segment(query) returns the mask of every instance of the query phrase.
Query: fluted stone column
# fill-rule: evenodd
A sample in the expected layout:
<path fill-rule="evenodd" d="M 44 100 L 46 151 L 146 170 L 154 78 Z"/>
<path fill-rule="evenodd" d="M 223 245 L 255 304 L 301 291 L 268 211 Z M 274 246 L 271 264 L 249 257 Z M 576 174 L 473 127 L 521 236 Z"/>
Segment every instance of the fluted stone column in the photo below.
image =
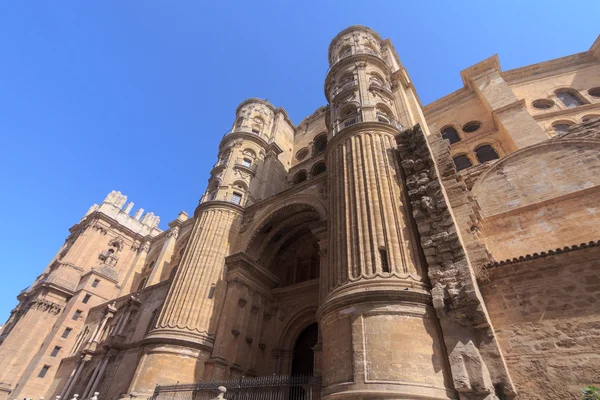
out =
<path fill-rule="evenodd" d="M 423 269 L 398 166 L 393 149 L 395 127 L 376 123 L 361 123 L 344 130 L 330 142 L 327 155 L 330 210 L 328 250 L 329 288 L 328 294 L 320 310 L 323 341 L 323 358 L 324 396 L 354 397 L 359 393 L 373 395 L 383 391 L 396 398 L 408 398 L 412 396 L 435 399 L 452 398 L 453 392 L 448 389 L 447 361 Z"/>
<path fill-rule="evenodd" d="M 210 287 L 223 278 L 225 258 L 229 253 L 233 227 L 243 209 L 232 203 L 214 201 L 201 204 L 196 210 L 195 221 L 190 240 L 178 269 L 155 327 L 144 340 L 147 344 L 129 391 L 142 396 L 151 394 L 156 384 L 199 381 L 202 377 L 204 362 L 209 356 L 214 343 L 215 322 L 214 317 L 216 313 L 214 298 L 209 298 Z"/>
<path fill-rule="evenodd" d="M 395 135 L 399 133 L 399 118 L 401 114 L 391 90 L 390 79 L 397 62 L 377 33 L 365 27 L 353 26 L 343 31 L 334 38 L 329 49 L 330 69 L 327 74 L 325 87 L 332 124 L 326 154 L 329 209 L 327 251 L 327 278 L 320 281 L 328 286 L 318 314 L 322 339 L 322 353 L 323 399 L 383 398 L 398 399 L 442 399 L 457 398 L 450 379 L 448 361 L 438 321 L 433 307 L 425 263 L 396 151 Z M 353 86 L 347 86 L 347 76 L 358 83 Z"/>

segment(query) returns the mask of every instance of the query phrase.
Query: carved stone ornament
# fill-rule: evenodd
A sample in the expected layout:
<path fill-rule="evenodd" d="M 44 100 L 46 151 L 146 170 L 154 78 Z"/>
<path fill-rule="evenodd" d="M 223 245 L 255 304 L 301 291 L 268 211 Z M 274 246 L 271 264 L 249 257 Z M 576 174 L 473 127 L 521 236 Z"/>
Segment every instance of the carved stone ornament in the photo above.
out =
<path fill-rule="evenodd" d="M 172 238 L 177 239 L 179 235 L 179 230 L 180 230 L 178 226 L 172 228 L 170 232 L 168 233 L 168 237 L 174 237 Z"/>
<path fill-rule="evenodd" d="M 49 312 L 56 315 L 62 311 L 62 306 L 56 303 L 43 299 L 34 299 L 29 303 L 30 309 L 37 309 Z"/>
<path fill-rule="evenodd" d="M 320 197 L 323 199 L 327 199 L 328 197 L 328 187 L 327 182 L 326 182 L 322 184 L 319 190 Z"/>
<path fill-rule="evenodd" d="M 92 227 L 93 229 L 98 231 L 102 234 L 105 235 L 108 233 L 108 229 L 106 227 L 99 223 L 96 223 L 92 225 Z"/>
<path fill-rule="evenodd" d="M 246 231 L 254 219 L 255 213 L 248 213 L 250 214 L 245 214 L 241 222 L 240 228 L 240 232 L 242 232 Z"/>

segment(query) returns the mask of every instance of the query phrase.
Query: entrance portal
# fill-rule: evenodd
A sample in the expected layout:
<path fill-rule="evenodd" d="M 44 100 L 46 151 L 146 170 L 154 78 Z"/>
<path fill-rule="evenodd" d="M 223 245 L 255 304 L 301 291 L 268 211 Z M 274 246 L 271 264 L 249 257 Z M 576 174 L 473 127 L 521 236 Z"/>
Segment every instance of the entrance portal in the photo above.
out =
<path fill-rule="evenodd" d="M 314 353 L 313 348 L 316 344 L 318 340 L 318 327 L 317 323 L 313 323 L 302 331 L 298 337 L 293 350 L 293 354 L 291 374 L 294 375 L 314 375 Z"/>

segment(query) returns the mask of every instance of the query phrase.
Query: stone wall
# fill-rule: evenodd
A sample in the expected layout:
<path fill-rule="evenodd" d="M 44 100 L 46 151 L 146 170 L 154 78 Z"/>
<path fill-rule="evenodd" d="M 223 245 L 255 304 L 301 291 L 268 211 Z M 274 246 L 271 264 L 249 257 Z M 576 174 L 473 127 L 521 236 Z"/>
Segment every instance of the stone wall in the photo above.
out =
<path fill-rule="evenodd" d="M 397 135 L 398 149 L 414 216 L 427 262 L 428 274 L 432 288 L 433 304 L 439 319 L 450 364 L 454 386 L 464 399 L 495 398 L 515 398 L 515 392 L 477 285 L 471 265 L 466 254 L 462 238 L 466 236 L 462 232 L 449 207 L 454 205 L 449 199 L 451 193 L 458 208 L 469 204 L 464 182 L 457 179 L 457 174 L 447 154 L 437 166 L 420 126 L 416 126 Z M 446 142 L 438 142 L 436 146 L 447 146 Z"/>
<path fill-rule="evenodd" d="M 580 389 L 589 384 L 600 385 L 600 242 L 592 242 L 585 247 L 577 246 L 573 250 L 569 248 L 527 257 L 515 262 L 496 263 L 487 267 L 489 281 L 480 283 L 481 291 L 503 350 L 510 373 L 521 400 L 546 399 L 581 399 Z"/>

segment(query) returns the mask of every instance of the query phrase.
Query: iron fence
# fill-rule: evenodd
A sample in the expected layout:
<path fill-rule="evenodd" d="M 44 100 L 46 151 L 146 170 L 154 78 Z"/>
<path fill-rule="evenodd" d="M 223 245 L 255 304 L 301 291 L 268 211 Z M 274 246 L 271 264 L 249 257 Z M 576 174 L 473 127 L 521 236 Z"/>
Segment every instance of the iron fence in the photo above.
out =
<path fill-rule="evenodd" d="M 208 400 L 218 397 L 219 393 L 218 387 L 223 386 L 228 390 L 223 397 L 228 400 L 320 400 L 320 394 L 321 382 L 320 378 L 306 375 L 282 375 L 278 376 L 244 377 L 240 379 L 221 381 L 210 381 L 193 384 L 181 384 L 166 386 L 157 386 L 153 395 L 149 400 Z"/>

